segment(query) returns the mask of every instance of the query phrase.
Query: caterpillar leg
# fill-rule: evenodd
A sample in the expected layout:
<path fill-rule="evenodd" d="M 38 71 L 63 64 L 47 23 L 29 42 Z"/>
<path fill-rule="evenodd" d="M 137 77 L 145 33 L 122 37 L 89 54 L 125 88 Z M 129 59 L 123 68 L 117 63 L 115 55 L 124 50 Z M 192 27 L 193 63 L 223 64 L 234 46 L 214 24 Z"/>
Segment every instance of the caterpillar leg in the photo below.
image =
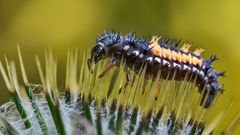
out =
<path fill-rule="evenodd" d="M 93 74 L 93 71 L 91 67 L 92 61 L 90 57 L 87 61 L 88 68 L 91 74 L 92 72 Z"/>
<path fill-rule="evenodd" d="M 115 66 L 115 62 L 113 60 L 113 62 L 106 66 L 105 68 L 98 77 L 99 78 L 101 78 L 109 71 Z"/>
<path fill-rule="evenodd" d="M 204 107 L 205 108 L 209 108 L 213 102 L 214 98 L 215 98 L 216 94 L 212 93 L 207 93 L 207 91 L 204 91 L 203 96 L 201 100 L 200 105 Z"/>
<path fill-rule="evenodd" d="M 128 86 L 131 79 L 131 76 L 129 71 L 126 67 L 125 69 L 126 75 L 126 80 L 127 80 L 124 86 L 125 89 L 127 86 Z"/>
<path fill-rule="evenodd" d="M 119 89 L 119 95 L 122 91 L 123 87 L 126 89 L 130 82 L 131 78 L 131 76 L 129 70 L 126 68 L 124 68 L 124 70 L 126 74 L 126 80 L 127 80 L 124 85 L 124 86 Z"/>
<path fill-rule="evenodd" d="M 147 80 L 145 79 L 144 78 L 143 86 L 142 95 L 145 93 L 147 84 Z"/>
<path fill-rule="evenodd" d="M 161 86 L 159 82 L 157 85 L 157 88 L 155 96 L 155 101 L 158 100 L 158 94 L 159 96 Z"/>

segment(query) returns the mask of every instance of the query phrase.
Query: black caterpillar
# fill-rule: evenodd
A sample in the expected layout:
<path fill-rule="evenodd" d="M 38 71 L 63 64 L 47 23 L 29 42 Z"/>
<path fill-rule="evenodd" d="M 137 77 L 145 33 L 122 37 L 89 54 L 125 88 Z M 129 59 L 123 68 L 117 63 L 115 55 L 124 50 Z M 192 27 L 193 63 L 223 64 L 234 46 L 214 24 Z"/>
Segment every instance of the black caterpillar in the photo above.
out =
<path fill-rule="evenodd" d="M 188 43 L 184 43 L 181 49 L 177 48 L 180 43 L 181 42 L 168 40 L 154 36 L 151 41 L 136 38 L 134 34 L 121 35 L 114 32 L 104 33 L 97 39 L 96 44 L 91 51 L 91 56 L 88 60 L 89 70 L 92 62 L 97 63 L 100 59 L 111 58 L 113 62 L 109 64 L 99 77 L 101 77 L 114 66 L 119 66 L 122 60 L 125 61 L 125 69 L 128 82 L 130 79 L 130 75 L 127 69 L 133 69 L 136 73 L 140 72 L 143 66 L 146 66 L 145 78 L 155 80 L 158 74 L 160 73 L 162 79 L 184 80 L 186 75 L 192 76 L 187 80 L 193 82 L 194 82 L 198 88 L 199 92 L 203 92 L 203 96 L 200 104 L 206 108 L 208 108 L 218 93 L 222 93 L 224 88 L 219 85 L 218 76 L 224 76 L 224 72 L 217 73 L 212 66 L 212 62 L 216 60 L 216 56 L 212 56 L 206 60 L 202 59 L 200 55 L 203 49 L 197 49 L 192 53 L 188 52 L 191 45 Z"/>

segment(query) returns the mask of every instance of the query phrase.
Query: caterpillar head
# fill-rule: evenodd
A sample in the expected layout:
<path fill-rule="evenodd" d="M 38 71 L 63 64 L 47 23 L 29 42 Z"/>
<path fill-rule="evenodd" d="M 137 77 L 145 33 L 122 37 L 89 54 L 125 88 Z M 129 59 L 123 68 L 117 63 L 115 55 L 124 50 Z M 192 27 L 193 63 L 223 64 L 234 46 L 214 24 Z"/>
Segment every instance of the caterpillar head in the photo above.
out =
<path fill-rule="evenodd" d="M 88 60 L 88 65 L 89 69 L 90 69 L 92 62 L 96 63 L 102 59 L 106 58 L 107 56 L 108 58 L 109 52 L 109 48 L 113 45 L 118 41 L 120 37 L 119 34 L 111 32 L 110 33 L 106 33 L 104 32 L 98 39 L 97 37 L 96 44 L 92 49 L 91 52 L 91 56 Z"/>
<path fill-rule="evenodd" d="M 92 48 L 91 52 L 91 56 L 88 60 L 88 66 L 89 70 L 90 70 L 92 62 L 96 63 L 102 59 L 106 57 L 106 50 L 104 48 L 104 44 L 98 44 Z"/>

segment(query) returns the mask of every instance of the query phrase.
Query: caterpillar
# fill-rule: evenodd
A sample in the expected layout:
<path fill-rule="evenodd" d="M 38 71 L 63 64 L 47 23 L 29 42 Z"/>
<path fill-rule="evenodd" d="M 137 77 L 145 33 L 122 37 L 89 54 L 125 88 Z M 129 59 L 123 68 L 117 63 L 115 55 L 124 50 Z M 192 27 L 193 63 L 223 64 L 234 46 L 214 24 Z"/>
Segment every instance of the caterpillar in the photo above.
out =
<path fill-rule="evenodd" d="M 203 94 L 200 105 L 204 107 L 204 108 L 208 108 L 216 97 L 217 93 L 223 93 L 223 86 L 219 86 L 219 76 L 224 76 L 225 72 L 216 72 L 212 65 L 213 62 L 217 59 L 215 55 L 206 60 L 201 57 L 201 53 L 205 50 L 203 48 L 199 48 L 192 52 L 188 52 L 192 44 L 185 42 L 181 48 L 178 48 L 180 41 L 174 41 L 168 40 L 154 35 L 150 41 L 144 40 L 146 39 L 137 38 L 134 34 L 130 33 L 124 35 L 114 32 L 105 32 L 100 36 L 96 39 L 96 45 L 92 48 L 90 57 L 87 62 L 90 70 L 92 62 L 96 63 L 103 59 L 110 58 L 112 62 L 106 67 L 99 77 L 103 77 L 112 67 L 116 66 L 120 66 L 121 62 L 125 60 L 125 66 L 124 68 L 126 72 L 127 81 L 130 81 L 131 75 L 130 77 L 129 69 L 133 70 L 137 73 L 141 72 L 142 66 L 146 67 L 145 78 L 155 80 L 160 73 L 161 78 L 164 79 L 169 80 L 173 79 L 177 81 L 185 80 L 184 79 L 186 75 L 190 76 L 187 81 L 194 82 L 198 88 L 198 91 Z"/>

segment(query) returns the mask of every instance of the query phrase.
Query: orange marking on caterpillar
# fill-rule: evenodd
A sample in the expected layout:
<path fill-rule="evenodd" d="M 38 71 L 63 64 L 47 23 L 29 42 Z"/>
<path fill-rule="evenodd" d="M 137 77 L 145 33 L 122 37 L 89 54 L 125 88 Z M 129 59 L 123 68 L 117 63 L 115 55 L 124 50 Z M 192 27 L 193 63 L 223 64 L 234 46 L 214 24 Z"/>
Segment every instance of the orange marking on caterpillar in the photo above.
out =
<path fill-rule="evenodd" d="M 196 56 L 200 56 L 203 51 L 204 53 L 205 49 L 201 48 L 199 48 L 197 49 L 192 53 L 196 55 Z"/>
<path fill-rule="evenodd" d="M 181 63 L 181 58 L 182 60 L 181 56 L 182 55 L 174 51 L 172 51 L 172 60 L 173 60 L 177 61 Z"/>
<path fill-rule="evenodd" d="M 192 58 L 192 64 L 195 65 L 201 66 L 202 64 L 202 60 L 194 56 Z"/>
<path fill-rule="evenodd" d="M 151 51 L 154 56 L 157 56 L 161 57 L 162 55 L 162 49 L 158 43 L 158 42 L 160 38 L 161 37 L 153 36 L 150 42 L 152 44 L 148 45 L 150 46 L 151 49 L 152 47 Z"/>
<path fill-rule="evenodd" d="M 186 54 L 182 54 L 181 59 L 182 57 L 182 62 L 185 63 L 187 63 L 188 56 Z"/>
<path fill-rule="evenodd" d="M 163 48 L 162 49 L 162 56 L 163 58 L 167 58 L 167 49 Z"/>
<path fill-rule="evenodd" d="M 170 49 L 167 49 L 166 52 L 166 56 L 170 61 L 172 58 L 172 54 Z"/>
<path fill-rule="evenodd" d="M 184 54 L 185 59 L 187 63 L 192 64 L 192 57 L 188 55 Z"/>
<path fill-rule="evenodd" d="M 186 53 L 188 53 L 190 48 L 192 45 L 189 43 L 184 43 L 182 48 L 179 50 L 181 50 Z"/>
<path fill-rule="evenodd" d="M 184 63 L 187 63 L 200 66 L 202 65 L 202 60 L 201 60 L 196 57 L 194 57 L 189 54 L 190 55 L 184 54 L 185 53 L 187 53 L 188 53 L 190 48 L 192 45 L 189 43 L 184 43 L 182 48 L 179 50 L 182 50 L 184 53 L 183 54 L 178 53 L 169 49 L 161 48 L 158 42 L 159 42 L 160 37 L 154 36 L 153 36 L 150 42 L 150 43 L 149 47 L 152 48 L 151 51 L 151 53 L 155 56 L 166 58 L 169 60 L 173 60 Z M 201 48 L 197 49 L 196 49 L 193 54 L 197 56 L 198 56 L 205 50 Z"/>
<path fill-rule="evenodd" d="M 151 49 L 152 47 L 151 51 L 154 56 L 160 56 L 158 57 L 169 58 L 167 59 L 171 60 L 172 54 L 171 55 L 171 50 L 169 49 L 161 48 L 159 44 L 158 43 L 158 42 L 160 38 L 161 37 L 153 36 L 150 42 L 152 44 L 148 45 L 150 46 Z"/>

